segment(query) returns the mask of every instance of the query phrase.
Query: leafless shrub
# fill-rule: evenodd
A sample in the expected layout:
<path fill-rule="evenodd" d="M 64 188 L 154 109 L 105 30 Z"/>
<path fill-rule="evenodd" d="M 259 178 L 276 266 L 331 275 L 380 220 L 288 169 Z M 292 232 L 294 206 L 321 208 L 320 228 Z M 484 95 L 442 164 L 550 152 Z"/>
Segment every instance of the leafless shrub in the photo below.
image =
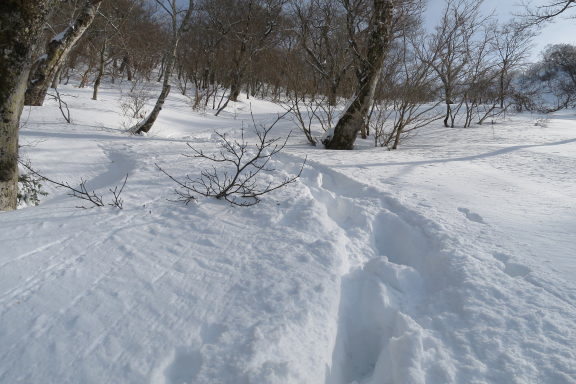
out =
<path fill-rule="evenodd" d="M 280 104 L 292 117 L 297 126 L 305 135 L 308 141 L 311 145 L 316 146 L 319 139 L 313 135 L 312 128 L 318 126 L 325 132 L 332 128 L 335 117 L 335 107 L 329 103 L 328 97 L 320 94 L 312 95 L 304 95 L 295 90 L 287 93 L 285 101 Z"/>
<path fill-rule="evenodd" d="M 120 101 L 120 107 L 123 115 L 128 121 L 124 123 L 128 127 L 132 126 L 135 120 L 140 120 L 145 118 L 147 112 L 146 109 L 147 104 L 152 98 L 151 86 L 139 81 L 134 81 L 130 89 L 127 93 L 122 94 Z"/>
<path fill-rule="evenodd" d="M 71 122 L 71 118 L 70 111 L 68 105 L 62 98 L 57 88 L 54 88 L 55 94 L 49 94 L 47 95 L 57 101 L 59 105 L 59 109 L 62 115 L 68 124 L 72 123 Z"/>
<path fill-rule="evenodd" d="M 66 189 L 70 191 L 68 195 L 79 199 L 84 200 L 97 207 L 110 206 L 122 209 L 124 201 L 121 197 L 121 195 L 127 182 L 128 174 L 126 176 L 121 186 L 115 186 L 113 190 L 111 187 L 108 191 L 112 194 L 112 198 L 107 202 L 103 199 L 103 195 L 96 193 L 94 190 L 90 191 L 86 185 L 86 181 L 82 179 L 78 187 L 72 187 L 69 183 L 55 181 L 39 173 L 31 167 L 29 163 L 21 161 L 18 162 L 33 175 L 52 184 Z M 84 206 L 79 206 L 76 208 L 88 208 Z"/>
<path fill-rule="evenodd" d="M 276 171 L 269 165 L 272 158 L 284 148 L 290 135 L 283 140 L 279 138 L 269 138 L 270 131 L 284 115 L 277 118 L 272 124 L 266 127 L 257 125 L 252 117 L 254 130 L 257 136 L 257 142 L 251 145 L 245 140 L 243 127 L 240 140 L 234 140 L 221 133 L 215 132 L 221 141 L 221 150 L 216 154 L 208 154 L 187 143 L 193 155 L 184 154 L 185 157 L 203 159 L 215 165 L 202 170 L 199 177 L 194 178 L 188 175 L 181 181 L 168 173 L 157 164 L 158 169 L 179 186 L 175 191 L 179 200 L 187 204 L 195 200 L 197 195 L 222 199 L 234 205 L 241 206 L 251 206 L 260 202 L 261 196 L 295 182 L 301 174 L 305 161 L 297 175 L 285 178 L 282 182 L 262 181 L 263 173 L 270 173 Z"/>

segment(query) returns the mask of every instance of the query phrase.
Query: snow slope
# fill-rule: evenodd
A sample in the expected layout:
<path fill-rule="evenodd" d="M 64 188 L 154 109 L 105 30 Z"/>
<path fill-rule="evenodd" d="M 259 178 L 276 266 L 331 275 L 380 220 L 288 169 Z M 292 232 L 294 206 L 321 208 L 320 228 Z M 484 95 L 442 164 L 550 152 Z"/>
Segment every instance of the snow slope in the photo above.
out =
<path fill-rule="evenodd" d="M 220 117 L 191 112 L 187 99 L 173 93 L 149 137 L 130 137 L 120 130 L 119 92 L 112 88 L 101 91 L 101 101 L 90 101 L 90 90 L 62 89 L 71 106 L 73 125 L 64 124 L 54 104 L 24 112 L 21 145 L 35 168 L 49 177 L 74 184 L 84 177 L 90 187 L 104 193 L 129 175 L 123 211 L 111 207 L 84 209 L 64 191 L 46 186 L 50 193 L 40 206 L 0 214 L 0 383 L 323 383 L 327 384 L 496 383 L 576 383 L 576 237 L 576 184 L 576 122 L 571 114 L 554 116 L 544 127 L 534 125 L 535 116 L 516 116 L 503 124 L 465 129 L 428 128 L 393 153 L 361 143 L 357 152 L 333 152 L 306 146 L 304 138 L 296 132 L 285 151 L 274 160 L 278 180 L 298 171 L 305 155 L 309 160 L 299 181 L 268 196 L 256 207 L 240 208 L 204 198 L 188 206 L 172 201 L 174 184 L 157 170 L 156 163 L 173 176 L 198 175 L 203 164 L 181 156 L 188 142 L 205 151 L 217 150 L 214 128 L 238 138 L 242 126 L 249 127 L 251 110 L 257 122 L 270 122 L 281 109 L 270 102 L 253 100 L 235 103 Z M 284 120 L 274 133 L 285 136 L 293 124 Z"/>

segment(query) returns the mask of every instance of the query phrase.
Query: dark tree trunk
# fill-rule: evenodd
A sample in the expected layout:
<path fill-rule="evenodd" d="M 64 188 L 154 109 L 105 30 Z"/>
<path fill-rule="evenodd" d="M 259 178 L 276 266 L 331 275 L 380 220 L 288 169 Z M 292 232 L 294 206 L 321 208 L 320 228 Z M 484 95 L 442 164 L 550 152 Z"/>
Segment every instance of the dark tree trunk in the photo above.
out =
<path fill-rule="evenodd" d="M 25 93 L 31 66 L 32 53 L 40 36 L 41 29 L 54 0 L 0 0 L 0 7 L 0 210 L 12 210 L 17 208 L 18 176 L 18 136 L 20 117 L 23 108 Z"/>
<path fill-rule="evenodd" d="M 239 77 L 234 77 L 233 81 L 231 84 L 231 86 L 229 100 L 235 102 L 237 101 L 240 94 L 241 89 L 240 88 L 240 82 Z"/>
<path fill-rule="evenodd" d="M 157 80 L 157 82 L 161 82 L 165 74 L 166 68 L 166 57 L 163 57 L 161 62 L 160 69 L 160 74 Z"/>
<path fill-rule="evenodd" d="M 132 81 L 133 79 L 133 75 L 132 68 L 129 61 L 127 63 L 127 81 Z"/>
<path fill-rule="evenodd" d="M 446 112 L 445 117 L 443 121 L 445 127 L 450 127 L 449 120 L 450 122 L 451 112 L 451 105 L 449 101 L 447 99 L 446 104 Z"/>
<path fill-rule="evenodd" d="M 339 84 L 339 82 L 334 81 L 332 82 L 331 83 L 328 98 L 328 102 L 330 106 L 336 106 L 337 102 L 337 96 Z"/>
<path fill-rule="evenodd" d="M 391 25 L 392 27 L 393 5 L 391 0 L 374 0 L 374 7 L 370 25 L 366 56 L 362 58 L 358 72 L 357 70 L 358 86 L 355 98 L 336 125 L 333 136 L 326 139 L 324 143 L 327 149 L 348 150 L 352 149 L 358 133 L 365 127 L 367 117 L 370 106 L 373 101 L 376 86 L 379 80 L 385 57 L 389 49 L 392 38 Z"/>
<path fill-rule="evenodd" d="M 50 41 L 47 46 L 46 53 L 35 63 L 26 94 L 25 105 L 41 106 L 43 104 L 47 91 L 58 69 L 63 63 L 71 50 L 95 18 L 98 9 L 102 0 L 86 0 L 83 8 L 80 14 L 68 28 Z"/>
<path fill-rule="evenodd" d="M 506 80 L 505 82 L 506 76 L 506 71 L 503 69 L 500 74 L 499 85 L 499 90 L 500 108 L 504 108 L 506 89 Z"/>
<path fill-rule="evenodd" d="M 105 57 L 106 47 L 106 43 L 105 41 L 100 52 L 100 57 L 97 76 L 95 80 L 94 86 L 93 89 L 93 95 L 92 99 L 97 100 L 99 88 L 104 74 L 105 66 Z"/>

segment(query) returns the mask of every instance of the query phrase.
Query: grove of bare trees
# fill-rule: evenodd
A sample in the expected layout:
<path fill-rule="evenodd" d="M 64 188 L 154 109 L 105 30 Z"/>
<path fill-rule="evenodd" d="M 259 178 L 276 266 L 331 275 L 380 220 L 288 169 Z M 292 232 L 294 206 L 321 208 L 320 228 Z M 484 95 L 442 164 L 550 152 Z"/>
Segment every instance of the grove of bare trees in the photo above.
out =
<path fill-rule="evenodd" d="M 15 209 L 16 196 L 19 118 L 24 104 L 41 106 L 48 92 L 63 83 L 93 88 L 92 97 L 96 101 L 101 84 L 128 82 L 130 91 L 125 98 L 133 103 L 125 108 L 136 121 L 131 133 L 146 133 L 152 128 L 173 86 L 190 98 L 192 108 L 212 111 L 218 116 L 229 104 L 241 101 L 241 96 L 266 98 L 284 106 L 310 145 L 322 142 L 327 149 L 352 149 L 359 138 L 371 138 L 376 146 L 396 149 L 405 137 L 436 120 L 442 120 L 445 127 L 467 127 L 496 119 L 512 106 L 518 109 L 553 110 L 569 106 L 576 100 L 576 48 L 569 45 L 549 46 L 540 62 L 528 66 L 526 61 L 537 26 L 558 17 L 569 16 L 576 5 L 574 0 L 551 0 L 543 5 L 533 6 L 529 3 L 518 19 L 503 23 L 481 9 L 482 0 L 444 0 L 441 17 L 434 27 L 424 26 L 427 0 L 24 0 L 3 0 L 0 4 L 0 201 L 0 210 Z M 161 83 L 159 95 L 145 94 L 143 84 Z M 554 105 L 545 105 L 542 95 L 554 95 Z M 156 100 L 148 114 L 145 107 L 152 98 Z"/>

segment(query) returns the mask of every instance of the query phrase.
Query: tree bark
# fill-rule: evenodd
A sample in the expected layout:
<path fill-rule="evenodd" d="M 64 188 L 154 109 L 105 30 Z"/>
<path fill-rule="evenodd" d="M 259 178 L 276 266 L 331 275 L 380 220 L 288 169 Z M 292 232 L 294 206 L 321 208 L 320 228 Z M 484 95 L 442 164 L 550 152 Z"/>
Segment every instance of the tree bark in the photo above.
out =
<path fill-rule="evenodd" d="M 393 5 L 391 0 L 373 0 L 374 8 L 370 23 L 370 28 L 367 47 L 367 54 L 361 59 L 359 71 L 357 71 L 358 85 L 355 98 L 336 125 L 333 136 L 327 137 L 324 142 L 326 149 L 347 150 L 353 149 L 354 143 L 358 134 L 364 127 L 370 106 L 373 100 L 376 86 L 379 80 L 384 61 L 392 40 L 392 28 Z"/>
<path fill-rule="evenodd" d="M 40 106 L 43 104 L 47 91 L 58 69 L 64 62 L 69 53 L 80 38 L 93 21 L 103 0 L 85 0 L 84 6 L 78 17 L 61 33 L 56 36 L 48 43 L 45 54 L 35 63 L 26 94 L 25 105 Z"/>
<path fill-rule="evenodd" d="M 60 68 L 57 68 L 55 75 L 51 83 L 50 89 L 51 88 L 56 89 L 60 83 L 61 77 L 62 67 L 58 67 Z"/>
<path fill-rule="evenodd" d="M 97 77 L 96 77 L 93 88 L 93 95 L 92 100 L 97 100 L 98 96 L 99 86 L 100 88 L 101 81 L 104 75 L 105 65 L 105 58 L 106 49 L 107 45 L 105 40 L 101 49 L 100 54 L 98 69 Z"/>
<path fill-rule="evenodd" d="M 0 210 L 12 210 L 17 208 L 18 174 L 18 136 L 20 117 L 23 109 L 26 86 L 30 72 L 32 56 L 36 43 L 40 36 L 41 29 L 54 2 L 53 0 L 1 0 L 0 5 Z"/>

